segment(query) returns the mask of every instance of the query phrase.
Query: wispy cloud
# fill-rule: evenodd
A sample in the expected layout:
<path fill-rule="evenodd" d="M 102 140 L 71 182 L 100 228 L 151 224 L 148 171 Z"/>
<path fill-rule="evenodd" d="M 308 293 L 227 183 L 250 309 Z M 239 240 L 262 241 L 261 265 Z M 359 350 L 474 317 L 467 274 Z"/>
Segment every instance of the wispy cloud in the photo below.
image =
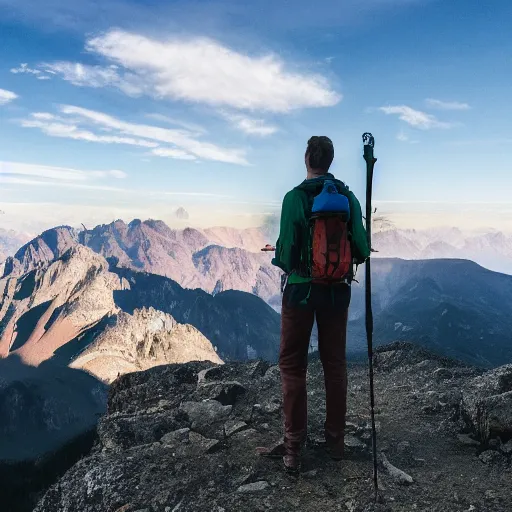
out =
<path fill-rule="evenodd" d="M 4 105 L 18 98 L 17 94 L 11 91 L 0 89 L 0 105 Z"/>
<path fill-rule="evenodd" d="M 163 148 L 159 147 L 151 151 L 152 154 L 157 156 L 185 160 L 196 160 L 196 157 L 187 153 L 184 151 L 177 149 L 167 148 Z"/>
<path fill-rule="evenodd" d="M 108 183 L 126 179 L 128 174 L 121 170 L 83 170 L 29 163 L 0 161 L 0 183 L 20 186 L 43 187 L 58 187 L 74 189 L 94 190 L 125 193 L 130 194 L 140 195 L 140 188 L 134 188 L 113 186 Z M 145 196 L 175 196 L 209 198 L 219 198 L 228 199 L 233 197 L 229 195 L 197 191 L 186 191 L 158 189 L 159 190 L 145 190 Z"/>
<path fill-rule="evenodd" d="M 26 178 L 21 178 L 10 176 L 4 176 L 0 174 L 0 183 L 5 184 L 44 187 L 59 187 L 75 189 L 79 189 L 96 190 L 112 192 L 127 192 L 128 190 L 123 188 L 100 185 L 71 182 L 48 181 Z"/>
<path fill-rule="evenodd" d="M 261 56 L 251 56 L 227 47 L 214 40 L 202 37 L 195 38 L 159 40 L 119 30 L 112 30 L 102 35 L 89 39 L 86 44 L 86 50 L 110 61 L 112 65 L 103 67 L 63 61 L 44 64 L 41 69 L 55 73 L 77 86 L 101 87 L 112 86 L 120 89 L 127 94 L 134 95 L 148 94 L 158 98 L 206 104 L 214 106 L 225 106 L 238 109 L 284 112 L 307 107 L 324 107 L 336 105 L 342 98 L 322 75 L 299 72 L 286 65 L 280 57 L 271 53 Z"/>
<path fill-rule="evenodd" d="M 49 180 L 48 183 L 63 182 L 84 182 L 107 178 L 122 179 L 126 178 L 127 174 L 123 171 L 119 170 L 98 170 L 88 171 L 36 164 L 32 164 L 17 162 L 12 162 L 0 161 L 0 174 L 3 178 L 8 177 L 12 178 L 15 176 L 26 176 L 34 178 Z"/>
<path fill-rule="evenodd" d="M 210 143 L 198 140 L 192 137 L 190 133 L 184 130 L 175 130 L 162 128 L 149 125 L 124 122 L 112 116 L 103 113 L 68 105 L 61 106 L 62 113 L 80 117 L 98 126 L 115 130 L 125 135 L 148 138 L 147 139 L 173 145 L 182 150 L 199 158 L 221 161 L 229 163 L 242 164 L 247 164 L 243 150 L 222 148 Z"/>
<path fill-rule="evenodd" d="M 247 134 L 261 136 L 263 137 L 271 135 L 279 129 L 275 126 L 266 124 L 265 120 L 259 119 L 255 119 L 244 115 L 229 113 L 230 112 L 221 111 L 220 113 L 222 117 L 229 121 L 233 126 Z"/>
<path fill-rule="evenodd" d="M 60 76 L 65 80 L 70 82 L 74 85 L 83 87 L 100 88 L 110 86 L 118 88 L 126 94 L 130 96 L 140 96 L 144 91 L 144 85 L 138 77 L 128 72 L 122 76 L 118 72 L 119 67 L 115 65 L 107 66 L 94 66 L 71 62 L 62 61 L 51 63 L 46 63 L 41 66 L 43 70 Z"/>
<path fill-rule="evenodd" d="M 244 150 L 238 149 L 224 148 L 197 138 L 198 134 L 180 129 L 168 129 L 145 124 L 129 123 L 104 113 L 64 104 L 60 109 L 60 117 L 46 112 L 34 112 L 30 118 L 21 120 L 21 126 L 28 128 L 37 128 L 49 136 L 67 138 L 107 144 L 125 144 L 154 149 L 153 155 L 186 160 L 203 159 L 243 165 L 247 164 Z M 110 132 L 108 135 L 98 134 L 93 129 Z M 165 146 L 161 147 L 162 142 Z"/>
<path fill-rule="evenodd" d="M 427 130 L 434 128 L 451 128 L 454 124 L 440 121 L 434 116 L 404 105 L 398 106 L 390 106 L 380 107 L 379 110 L 389 115 L 398 115 L 399 119 L 414 127 Z"/>
<path fill-rule="evenodd" d="M 456 102 L 455 101 L 449 102 L 445 102 L 440 100 L 428 98 L 424 102 L 430 107 L 441 110 L 458 110 L 462 111 L 471 109 L 470 105 L 466 103 Z"/>
<path fill-rule="evenodd" d="M 17 68 L 10 68 L 10 72 L 14 74 L 29 74 L 34 75 L 37 79 L 42 80 L 48 80 L 51 78 L 48 74 L 44 74 L 40 69 L 30 68 L 27 63 L 23 63 Z"/>
<path fill-rule="evenodd" d="M 76 125 L 64 122 L 54 122 L 45 120 L 35 119 L 21 120 L 22 127 L 29 128 L 38 128 L 48 136 L 65 138 L 108 144 L 124 144 L 150 148 L 158 147 L 157 143 L 142 139 L 138 139 L 130 137 L 125 137 L 106 135 L 99 135 L 87 130 L 81 129 Z"/>
<path fill-rule="evenodd" d="M 196 132 L 198 134 L 202 134 L 208 132 L 205 128 L 197 124 L 185 121 L 171 117 L 156 113 L 146 114 L 147 118 L 162 122 L 167 124 L 184 128 L 192 132 Z"/>

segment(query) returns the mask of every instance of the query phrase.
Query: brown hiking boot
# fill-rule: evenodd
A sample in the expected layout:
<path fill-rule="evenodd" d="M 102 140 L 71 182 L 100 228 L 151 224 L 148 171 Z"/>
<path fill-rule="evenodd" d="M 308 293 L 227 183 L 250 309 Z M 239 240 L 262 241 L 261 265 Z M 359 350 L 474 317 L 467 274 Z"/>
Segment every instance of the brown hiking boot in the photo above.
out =
<path fill-rule="evenodd" d="M 339 436 L 334 437 L 326 434 L 325 438 L 326 440 L 326 449 L 327 453 L 331 459 L 338 461 L 342 460 L 344 457 L 344 434 L 340 434 Z"/>
<path fill-rule="evenodd" d="M 300 460 L 300 455 L 294 455 L 285 455 L 283 458 L 284 466 L 286 471 L 291 474 L 295 475 L 299 473 L 301 465 Z"/>

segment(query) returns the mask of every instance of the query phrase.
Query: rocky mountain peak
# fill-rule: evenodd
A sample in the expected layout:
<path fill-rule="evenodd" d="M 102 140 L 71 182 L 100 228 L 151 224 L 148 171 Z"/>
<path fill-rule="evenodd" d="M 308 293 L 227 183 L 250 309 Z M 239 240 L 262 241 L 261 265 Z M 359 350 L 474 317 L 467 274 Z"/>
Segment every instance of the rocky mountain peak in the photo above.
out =
<path fill-rule="evenodd" d="M 218 364 L 222 363 L 209 340 L 199 331 L 191 325 L 180 324 L 170 315 L 151 307 L 134 310 L 131 314 L 120 311 L 108 320 L 107 326 L 97 335 L 94 342 L 76 356 L 70 366 L 74 368 L 82 368 L 106 382 L 111 382 L 121 374 L 147 369 L 157 365 L 207 360 Z"/>
<path fill-rule="evenodd" d="M 68 226 L 60 226 L 46 231 L 23 246 L 16 252 L 14 256 L 7 259 L 5 266 L 3 277 L 12 276 L 18 276 L 28 272 L 35 268 L 50 262 L 64 254 L 69 249 L 77 244 L 78 240 L 78 230 Z"/>

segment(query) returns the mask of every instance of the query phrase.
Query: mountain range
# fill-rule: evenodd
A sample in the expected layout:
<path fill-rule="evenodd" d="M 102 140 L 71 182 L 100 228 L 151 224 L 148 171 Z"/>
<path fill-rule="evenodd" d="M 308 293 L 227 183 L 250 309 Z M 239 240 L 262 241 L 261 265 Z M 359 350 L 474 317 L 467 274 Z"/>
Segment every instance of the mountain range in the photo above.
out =
<path fill-rule="evenodd" d="M 109 267 L 110 299 L 100 298 L 97 303 L 108 302 L 87 325 L 88 334 L 73 332 L 68 338 L 93 339 L 105 326 L 105 320 L 95 326 L 106 314 L 115 323 L 114 310 L 122 303 L 131 316 L 136 309 L 151 308 L 170 315 L 181 324 L 191 323 L 216 346 L 221 358 L 242 359 L 256 355 L 274 358 L 277 350 L 253 340 L 237 344 L 242 334 L 224 331 L 221 340 L 217 333 L 219 320 L 212 315 L 207 318 L 198 306 L 197 297 L 216 305 L 212 310 L 227 318 L 217 307 L 235 292 L 220 293 L 229 290 L 245 291 L 258 296 L 279 311 L 280 293 L 279 288 L 280 272 L 270 264 L 270 257 L 259 250 L 265 241 L 264 229 L 239 230 L 227 228 L 173 230 L 161 221 L 149 220 L 143 222 L 135 220 L 128 224 L 119 221 L 82 231 L 63 226 L 46 231 L 22 247 L 6 261 L 3 281 L 15 278 L 23 282 L 22 290 L 27 288 L 34 270 L 41 275 L 71 248 L 89 248 L 99 257 L 108 259 L 109 263 L 89 263 L 96 269 Z M 502 233 L 467 236 L 458 229 L 415 231 L 386 226 L 375 234 L 374 247 L 378 248 L 373 263 L 373 291 L 376 343 L 386 343 L 411 337 L 436 350 L 472 363 L 490 366 L 512 360 L 508 347 L 510 327 L 508 319 L 510 276 L 489 271 L 467 260 L 432 259 L 416 260 L 423 254 L 435 255 L 448 245 L 438 239 L 450 240 L 451 247 L 497 248 L 506 254 L 507 237 Z M 365 340 L 362 317 L 364 313 L 363 286 L 365 277 L 359 272 L 353 291 L 349 328 L 349 351 L 355 353 L 363 347 Z M 254 338 L 270 339 L 277 344 L 279 326 L 276 319 L 270 320 L 266 312 L 259 315 L 269 327 L 268 334 L 256 328 Z M 405 252 L 413 261 L 386 258 L 387 253 Z M 262 304 L 248 295 L 243 295 L 247 308 L 252 301 L 256 312 Z M 126 291 L 119 283 L 134 279 L 139 285 Z M 10 328 L 2 326 L 3 340 Z M 34 339 L 20 353 L 27 353 Z M 149 290 L 163 289 L 159 296 Z M 317 339 L 313 335 L 312 348 L 316 347 Z M 1 313 L 8 303 L 3 299 Z M 238 325 L 244 325 L 241 314 Z M 175 292 L 181 299 L 175 300 Z M 233 302 L 228 308 L 236 308 Z"/>
<path fill-rule="evenodd" d="M 512 276 L 488 270 L 471 261 L 444 259 L 419 261 L 381 258 L 372 261 L 372 285 L 375 340 L 377 344 L 385 344 L 394 341 L 415 341 L 439 353 L 473 364 L 483 366 L 494 366 L 512 361 Z M 353 292 L 349 326 L 350 350 L 362 350 L 366 342 L 364 327 L 364 274 L 361 272 L 360 283 L 353 286 Z"/>
<path fill-rule="evenodd" d="M 88 370 L 102 380 L 110 381 L 118 374 L 164 363 L 179 362 L 193 358 L 219 362 L 221 358 L 242 360 L 256 356 L 273 360 L 277 356 L 279 329 L 279 315 L 260 299 L 251 294 L 231 290 L 213 295 L 199 289 L 186 289 L 166 277 L 116 266 L 113 258 L 107 259 L 78 243 L 51 261 L 49 255 L 58 253 L 60 247 L 44 245 L 40 239 L 26 247 L 21 260 L 14 260 L 30 270 L 18 275 L 20 267 L 15 265 L 13 274 L 6 274 L 0 281 L 0 357 L 16 353 L 28 364 L 36 365 L 48 359 L 57 359 Z M 54 240 L 62 240 L 65 247 L 70 239 L 66 230 L 59 230 Z M 36 264 L 24 256 L 37 253 L 41 257 Z"/>
<path fill-rule="evenodd" d="M 457 228 L 433 228 L 424 230 L 402 229 L 385 225 L 382 229 L 378 229 L 373 236 L 372 243 L 377 252 L 372 255 L 376 258 L 383 257 L 396 257 L 404 259 L 437 259 L 442 258 L 465 259 L 473 261 L 491 270 L 512 274 L 512 234 L 490 229 L 478 232 L 465 232 Z"/>
<path fill-rule="evenodd" d="M 263 231 L 256 229 L 237 230 L 232 228 L 214 228 L 203 230 L 192 229 L 174 230 L 161 221 L 149 220 L 143 221 L 135 220 L 127 224 L 119 220 L 110 224 L 98 226 L 91 230 L 78 231 L 68 226 L 57 227 L 46 231 L 22 247 L 6 261 L 4 275 L 19 275 L 61 256 L 71 247 L 80 244 L 107 258 L 115 258 L 118 266 L 168 277 L 186 288 L 199 288 L 213 294 L 232 289 L 254 293 L 272 305 L 279 304 L 280 270 L 270 264 L 270 257 L 259 250 L 264 244 Z"/>

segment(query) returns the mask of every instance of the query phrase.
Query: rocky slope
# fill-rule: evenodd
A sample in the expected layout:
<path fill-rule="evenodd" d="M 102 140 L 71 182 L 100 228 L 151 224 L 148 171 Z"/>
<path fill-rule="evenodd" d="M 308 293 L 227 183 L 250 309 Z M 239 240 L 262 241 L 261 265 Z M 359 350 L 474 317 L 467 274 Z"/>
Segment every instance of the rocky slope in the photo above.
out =
<path fill-rule="evenodd" d="M 97 329 L 97 337 L 84 350 L 74 357 L 70 366 L 74 368 L 81 368 L 109 383 L 122 374 L 146 369 L 164 364 L 207 360 L 216 363 L 222 363 L 209 341 L 194 327 L 177 323 L 172 316 L 152 308 L 134 310 L 133 315 L 121 311 L 106 320 L 107 326 Z"/>
<path fill-rule="evenodd" d="M 376 390 L 380 485 L 383 504 L 372 504 L 371 469 L 367 374 L 365 366 L 352 366 L 349 370 L 349 404 L 345 460 L 338 464 L 326 458 L 320 442 L 325 411 L 320 363 L 312 360 L 308 372 L 309 434 L 300 478 L 287 477 L 279 463 L 256 456 L 256 448 L 280 441 L 282 420 L 279 370 L 260 361 L 213 366 L 208 363 L 162 366 L 144 372 L 128 374 L 115 381 L 110 392 L 107 412 L 98 426 L 98 441 L 92 452 L 72 468 L 48 491 L 34 512 L 106 511 L 125 512 L 213 511 L 218 512 L 272 510 L 338 511 L 449 512 L 505 512 L 511 509 L 512 466 L 512 366 L 505 367 L 486 374 L 405 344 L 397 344 L 381 349 L 376 356 Z M 482 418 L 492 429 L 481 431 Z"/>
<path fill-rule="evenodd" d="M 19 276 L 44 265 L 63 255 L 66 251 L 77 244 L 78 236 L 78 231 L 68 226 L 61 226 L 47 230 L 37 237 L 23 245 L 12 257 L 7 258 L 5 263 L 4 276 Z"/>
<path fill-rule="evenodd" d="M 240 291 L 232 290 L 221 292 L 213 296 L 199 289 L 193 290 L 183 288 L 177 283 L 162 276 L 115 267 L 111 269 L 124 281 L 129 283 L 130 289 L 115 292 L 114 296 L 117 305 L 124 311 L 132 314 L 134 310 L 143 307 L 151 307 L 170 314 L 180 323 L 189 323 L 198 329 L 212 343 L 222 360 L 244 360 L 260 357 L 270 361 L 275 361 L 278 353 L 280 330 L 280 316 L 262 300 L 254 295 Z"/>
<path fill-rule="evenodd" d="M 185 361 L 189 358 L 219 361 L 219 357 L 244 360 L 258 355 L 273 360 L 277 353 L 279 330 L 279 316 L 259 298 L 243 292 L 228 291 L 213 296 L 201 290 L 187 290 L 168 278 L 117 267 L 79 243 L 59 258 L 47 264 L 40 263 L 38 267 L 18 277 L 11 275 L 0 280 L 0 358 L 13 353 L 20 355 L 25 362 L 36 365 L 52 357 L 67 363 L 80 356 L 80 361 L 99 378 L 107 381 L 130 369 L 143 369 L 156 364 Z M 94 340 L 96 347 L 88 347 Z M 210 342 L 214 343 L 218 356 Z"/>
<path fill-rule="evenodd" d="M 45 265 L 41 263 L 34 269 L 18 278 L 10 276 L 0 280 L 2 299 L 0 310 L 0 357 L 13 353 L 19 354 L 25 362 L 36 365 L 52 357 L 55 351 L 100 321 L 104 316 L 115 312 L 116 306 L 113 297 L 113 291 L 123 289 L 123 284 L 116 275 L 108 271 L 108 265 L 105 259 L 82 246 L 77 245 L 59 258 Z"/>

